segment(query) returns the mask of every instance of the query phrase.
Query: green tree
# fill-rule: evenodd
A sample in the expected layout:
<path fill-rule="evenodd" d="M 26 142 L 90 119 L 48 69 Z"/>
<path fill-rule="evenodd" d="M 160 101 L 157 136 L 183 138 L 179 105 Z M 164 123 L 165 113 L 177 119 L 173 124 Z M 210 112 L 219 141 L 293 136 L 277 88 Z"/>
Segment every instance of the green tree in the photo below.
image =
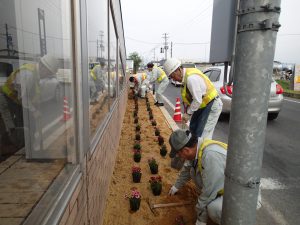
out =
<path fill-rule="evenodd" d="M 142 61 L 141 57 L 139 56 L 137 52 L 134 52 L 129 54 L 129 59 L 133 60 L 134 61 L 133 72 L 135 74 L 140 66 L 140 65 Z"/>

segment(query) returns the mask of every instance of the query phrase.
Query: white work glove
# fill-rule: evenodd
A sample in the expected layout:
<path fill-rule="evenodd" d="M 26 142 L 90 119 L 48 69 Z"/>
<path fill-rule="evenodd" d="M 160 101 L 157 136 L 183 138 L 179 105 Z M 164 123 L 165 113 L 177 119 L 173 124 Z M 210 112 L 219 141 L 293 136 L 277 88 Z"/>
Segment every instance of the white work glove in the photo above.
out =
<path fill-rule="evenodd" d="M 197 220 L 195 225 L 206 225 L 206 223 L 202 222 L 201 222 Z"/>
<path fill-rule="evenodd" d="M 191 116 L 192 115 L 190 115 L 186 113 L 184 113 L 182 117 L 183 122 L 185 122 L 185 123 L 189 121 Z"/>
<path fill-rule="evenodd" d="M 175 195 L 178 191 L 178 189 L 173 185 L 169 191 L 169 193 L 168 194 L 172 196 L 173 195 Z"/>

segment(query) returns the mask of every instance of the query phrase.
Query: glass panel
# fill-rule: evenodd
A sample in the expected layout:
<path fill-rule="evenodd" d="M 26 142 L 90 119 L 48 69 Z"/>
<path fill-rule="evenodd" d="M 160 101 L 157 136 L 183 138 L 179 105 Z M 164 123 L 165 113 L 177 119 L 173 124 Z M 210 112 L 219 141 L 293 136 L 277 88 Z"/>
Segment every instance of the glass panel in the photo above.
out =
<path fill-rule="evenodd" d="M 76 164 L 76 158 L 74 129 L 73 84 L 73 54 L 72 50 L 71 1 L 59 0 L 11 0 L 7 1 L 1 0 L 0 5 L 0 133 L 0 200 L 1 215 L 0 223 L 8 224 L 12 221 L 23 225 L 23 221 L 37 204 L 66 164 Z M 49 207 L 55 200 L 56 195 L 49 203 Z M 48 207 L 42 203 L 41 207 Z M 9 213 L 13 209 L 14 215 Z"/>
<path fill-rule="evenodd" d="M 114 25 L 112 15 L 110 10 L 109 18 L 110 20 L 110 30 L 109 28 L 110 34 L 110 77 L 110 91 L 111 103 L 113 103 L 115 101 L 117 92 L 117 51 L 117 39 Z"/>
<path fill-rule="evenodd" d="M 0 97 L 1 106 L 0 131 L 0 153 L 2 161 L 25 146 L 25 158 L 30 159 L 67 159 L 73 163 L 75 159 L 74 145 L 73 99 L 72 66 L 72 56 L 71 39 L 72 41 L 70 14 L 70 1 L 56 0 L 34 0 L 26 1 L 16 0 L 14 1 L 1 1 L 0 12 L 0 33 L 3 34 L 0 39 L 1 90 Z"/>
<path fill-rule="evenodd" d="M 88 16 L 88 45 L 89 75 L 89 83 L 90 105 L 89 111 L 90 125 L 90 138 L 92 138 L 97 130 L 101 125 L 109 110 L 108 99 L 108 48 L 107 41 L 108 37 L 107 32 L 107 0 L 87 0 Z"/>
<path fill-rule="evenodd" d="M 118 74 L 119 80 L 119 88 L 120 92 L 121 92 L 124 86 L 125 78 L 125 76 L 123 68 L 124 68 L 123 65 L 122 61 L 121 60 L 121 55 L 119 52 L 118 61 L 118 72 L 119 76 Z"/>

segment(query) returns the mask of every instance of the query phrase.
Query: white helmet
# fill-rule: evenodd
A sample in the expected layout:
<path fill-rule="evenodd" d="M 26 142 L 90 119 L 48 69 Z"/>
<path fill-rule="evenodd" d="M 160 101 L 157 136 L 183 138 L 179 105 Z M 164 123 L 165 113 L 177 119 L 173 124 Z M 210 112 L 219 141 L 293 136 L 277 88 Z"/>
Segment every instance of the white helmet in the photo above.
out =
<path fill-rule="evenodd" d="M 181 64 L 181 63 L 178 59 L 174 58 L 169 58 L 171 59 L 167 59 L 163 66 L 164 66 L 164 71 L 166 72 L 167 76 L 171 76 L 169 75 L 174 72 Z"/>
<path fill-rule="evenodd" d="M 56 73 L 58 69 L 58 62 L 56 58 L 51 55 L 47 54 L 48 55 L 44 55 L 40 60 L 43 65 L 50 71 L 54 74 L 56 74 Z"/>

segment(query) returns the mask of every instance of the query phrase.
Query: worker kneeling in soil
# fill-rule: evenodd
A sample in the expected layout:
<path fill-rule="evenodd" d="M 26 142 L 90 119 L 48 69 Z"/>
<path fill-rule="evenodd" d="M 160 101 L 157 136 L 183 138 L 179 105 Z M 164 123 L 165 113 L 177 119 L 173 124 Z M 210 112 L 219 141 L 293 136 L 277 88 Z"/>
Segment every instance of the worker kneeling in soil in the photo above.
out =
<path fill-rule="evenodd" d="M 130 77 L 129 80 L 131 83 L 133 88 L 134 94 L 140 97 L 144 98 L 146 93 L 147 88 L 149 85 L 149 81 L 148 81 L 146 73 L 139 73 L 135 75 Z"/>
<path fill-rule="evenodd" d="M 207 139 L 199 138 L 191 134 L 189 130 L 178 129 L 171 134 L 169 141 L 171 148 L 170 156 L 172 159 L 176 155 L 186 160 L 182 169 L 175 183 L 171 188 L 169 192 L 170 195 L 174 195 L 185 183 L 192 178 L 201 193 L 198 198 L 198 201 L 196 205 L 197 218 L 196 225 L 205 225 L 207 221 L 207 216 L 216 223 L 220 224 L 221 220 L 221 216 L 223 199 L 224 177 L 224 171 L 226 163 L 227 147 L 225 143 Z"/>
<path fill-rule="evenodd" d="M 225 177 L 224 173 L 225 169 L 227 153 L 227 144 L 217 141 L 208 139 L 198 138 L 191 134 L 189 130 L 178 129 L 171 134 L 169 141 L 171 148 L 170 157 L 173 158 L 177 155 L 181 158 L 185 159 L 184 165 L 175 183 L 171 188 L 168 195 L 173 195 L 187 182 L 192 179 L 201 193 L 198 198 L 196 206 L 197 218 L 196 225 L 206 225 L 208 215 L 212 221 L 218 224 L 221 224 L 221 218 L 224 188 L 224 181 Z M 260 191 L 259 193 L 257 205 L 257 210 L 261 205 Z"/>

